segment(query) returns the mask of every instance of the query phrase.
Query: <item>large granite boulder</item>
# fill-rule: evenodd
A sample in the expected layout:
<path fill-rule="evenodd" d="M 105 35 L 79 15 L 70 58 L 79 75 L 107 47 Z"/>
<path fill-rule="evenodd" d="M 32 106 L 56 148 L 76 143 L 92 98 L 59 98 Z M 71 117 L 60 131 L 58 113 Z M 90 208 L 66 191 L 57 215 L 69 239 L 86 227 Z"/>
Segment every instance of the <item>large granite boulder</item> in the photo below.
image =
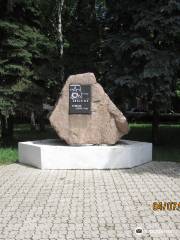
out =
<path fill-rule="evenodd" d="M 97 82 L 95 77 L 93 73 L 87 73 L 83 74 L 79 74 L 70 76 L 66 82 L 63 88 L 58 101 L 50 117 L 50 122 L 52 126 L 55 130 L 60 138 L 64 140 L 67 144 L 71 145 L 86 144 L 115 144 L 123 135 L 127 134 L 129 129 L 128 124 L 125 117 L 113 103 L 108 96 L 104 91 L 101 85 Z M 69 86 L 74 84 L 85 85 L 91 85 L 91 114 L 69 114 Z"/>

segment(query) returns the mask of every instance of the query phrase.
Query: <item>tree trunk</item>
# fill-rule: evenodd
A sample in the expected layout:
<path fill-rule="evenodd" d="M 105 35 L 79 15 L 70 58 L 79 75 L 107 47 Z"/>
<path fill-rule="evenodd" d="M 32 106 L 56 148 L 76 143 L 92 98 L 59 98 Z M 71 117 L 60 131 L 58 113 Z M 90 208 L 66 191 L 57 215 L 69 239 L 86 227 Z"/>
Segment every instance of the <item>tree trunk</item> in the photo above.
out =
<path fill-rule="evenodd" d="M 37 126 L 35 118 L 35 114 L 33 110 L 31 113 L 31 130 L 37 130 Z"/>
<path fill-rule="evenodd" d="M 1 138 L 4 140 L 8 140 L 13 138 L 14 123 L 13 119 L 14 120 L 12 115 L 11 115 L 7 118 L 4 116 L 2 114 L 0 119 L 1 121 Z"/>
<path fill-rule="evenodd" d="M 13 10 L 14 0 L 8 0 L 7 3 L 7 13 L 11 13 Z"/>
<path fill-rule="evenodd" d="M 43 112 L 39 117 L 39 131 L 44 132 L 45 130 L 45 117 Z"/>
<path fill-rule="evenodd" d="M 61 66 L 60 75 L 61 83 L 63 83 L 64 79 L 64 74 L 63 57 L 64 49 L 63 42 L 63 38 L 62 21 L 62 12 L 64 4 L 64 0 L 58 0 L 58 21 L 57 38 L 58 46 L 60 61 L 61 59 Z"/>
<path fill-rule="evenodd" d="M 44 132 L 46 130 L 45 125 L 45 124 L 44 120 L 40 119 L 39 127 L 39 131 L 42 132 Z"/>
<path fill-rule="evenodd" d="M 152 126 L 152 141 L 154 145 L 157 145 L 159 142 L 159 113 L 157 109 L 154 109 L 153 113 Z"/>
<path fill-rule="evenodd" d="M 3 140 L 5 136 L 7 131 L 6 124 L 6 120 L 4 116 L 2 114 L 1 117 L 1 137 Z"/>

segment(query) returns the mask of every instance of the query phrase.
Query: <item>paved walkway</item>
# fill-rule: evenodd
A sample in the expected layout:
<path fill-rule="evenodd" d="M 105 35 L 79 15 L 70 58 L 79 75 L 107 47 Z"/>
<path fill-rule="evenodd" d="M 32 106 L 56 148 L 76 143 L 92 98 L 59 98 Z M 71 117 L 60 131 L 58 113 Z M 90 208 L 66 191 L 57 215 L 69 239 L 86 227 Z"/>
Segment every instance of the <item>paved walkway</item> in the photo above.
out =
<path fill-rule="evenodd" d="M 0 240 L 26 240 L 41 239 L 46 240 L 85 239 L 100 240 L 131 239 L 180 239 L 180 209 L 160 211 L 162 210 L 153 211 L 153 202 L 159 201 L 166 202 L 180 202 L 180 164 L 176 163 L 160 162 L 154 162 L 142 166 L 127 170 L 72 170 L 40 170 L 17 164 L 5 166 L 0 166 Z"/>

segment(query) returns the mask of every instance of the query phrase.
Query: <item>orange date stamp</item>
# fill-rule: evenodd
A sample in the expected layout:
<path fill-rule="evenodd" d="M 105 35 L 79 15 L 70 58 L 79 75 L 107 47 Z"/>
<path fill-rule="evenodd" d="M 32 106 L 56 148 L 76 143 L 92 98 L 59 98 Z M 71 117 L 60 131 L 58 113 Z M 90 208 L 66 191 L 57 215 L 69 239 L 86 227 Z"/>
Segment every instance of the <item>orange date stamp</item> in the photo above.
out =
<path fill-rule="evenodd" d="M 153 202 L 153 206 L 152 207 L 154 211 L 160 210 L 161 211 L 172 211 L 176 210 L 180 211 L 180 202 L 175 202 L 169 201 L 171 202 Z"/>

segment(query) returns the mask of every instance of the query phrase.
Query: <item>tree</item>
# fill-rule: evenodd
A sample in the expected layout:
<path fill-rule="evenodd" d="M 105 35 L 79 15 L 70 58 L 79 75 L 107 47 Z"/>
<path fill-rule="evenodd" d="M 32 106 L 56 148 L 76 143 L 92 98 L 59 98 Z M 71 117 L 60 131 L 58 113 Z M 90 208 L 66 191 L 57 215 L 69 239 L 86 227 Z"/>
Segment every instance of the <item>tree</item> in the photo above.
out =
<path fill-rule="evenodd" d="M 170 108 L 171 99 L 174 93 L 177 78 L 179 74 L 180 64 L 180 48 L 179 44 L 180 36 L 180 20 L 179 16 L 180 10 L 180 2 L 175 0 L 143 1 L 142 0 L 136 1 L 124 1 L 106 0 L 107 9 L 106 22 L 104 29 L 105 41 L 103 45 L 104 57 L 103 66 L 105 79 L 116 94 L 115 101 L 125 101 L 123 99 L 135 96 L 141 98 L 153 114 L 153 138 L 154 144 L 158 142 L 158 132 L 159 112 L 166 111 Z"/>
<path fill-rule="evenodd" d="M 64 58 L 65 70 L 66 76 L 70 74 L 74 74 L 86 72 L 91 71 L 97 73 L 97 64 L 98 58 L 97 49 L 99 45 L 99 27 L 96 14 L 96 0 L 82 0 L 72 1 L 70 0 L 66 2 L 63 16 L 64 20 L 64 31 L 65 41 Z"/>
<path fill-rule="evenodd" d="M 63 18 L 63 14 L 64 0 L 56 0 L 57 15 L 56 17 L 57 21 L 56 26 L 56 30 L 57 34 L 56 39 L 58 52 L 61 64 L 60 79 L 61 83 L 65 82 L 64 81 L 64 67 L 63 60 L 64 48 L 63 31 L 63 24 L 62 22 Z"/>
<path fill-rule="evenodd" d="M 18 112 L 22 112 L 24 113 L 33 111 L 40 112 L 42 108 L 42 102 L 47 100 L 48 96 L 48 90 L 57 85 L 53 78 L 54 74 L 53 62 L 56 57 L 55 52 L 56 45 L 41 31 L 40 16 L 40 12 L 37 6 L 33 0 L 24 1 L 26 0 L 2 2 L 0 25 L 0 93 L 0 109 L 2 133 L 2 138 L 12 137 L 13 131 L 13 116 Z M 10 10 L 12 14 L 8 14 Z"/>

